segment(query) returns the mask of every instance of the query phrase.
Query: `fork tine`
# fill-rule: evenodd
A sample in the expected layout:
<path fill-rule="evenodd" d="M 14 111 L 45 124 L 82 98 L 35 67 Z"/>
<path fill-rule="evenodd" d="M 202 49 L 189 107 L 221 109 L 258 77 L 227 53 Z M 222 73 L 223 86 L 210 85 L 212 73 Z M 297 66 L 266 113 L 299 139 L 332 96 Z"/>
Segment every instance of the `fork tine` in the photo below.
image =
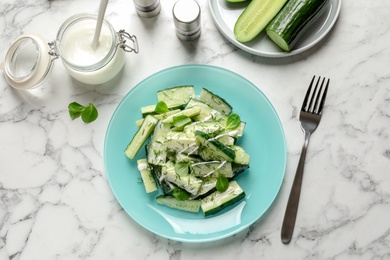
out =
<path fill-rule="evenodd" d="M 319 107 L 318 114 L 321 115 L 322 113 L 322 112 L 326 98 L 327 93 L 329 84 L 330 83 L 330 79 L 328 79 L 327 82 L 326 86 L 323 93 L 321 101 L 319 105 Z M 325 78 L 324 79 L 325 81 Z"/>
<path fill-rule="evenodd" d="M 312 79 L 308 89 L 305 96 L 302 106 L 301 111 L 305 111 L 306 110 L 307 102 L 309 98 L 311 91 L 312 86 L 315 78 L 315 74 Z M 310 104 L 308 107 L 309 110 L 310 106 Z"/>
<path fill-rule="evenodd" d="M 319 101 L 322 91 L 324 84 L 326 78 L 324 77 L 322 80 L 320 87 L 317 93 L 316 94 L 315 103 L 314 103 L 312 112 L 318 114 L 319 114 L 319 107 L 320 105 Z M 320 77 L 317 82 L 317 86 L 315 87 L 317 87 L 321 79 L 321 77 Z M 313 100 L 314 98 L 315 92 L 314 94 L 313 92 Z"/>
<path fill-rule="evenodd" d="M 316 108 L 316 103 L 313 104 L 313 101 L 315 101 L 315 97 L 317 93 L 317 96 L 320 92 L 321 91 L 317 92 L 317 90 L 318 86 L 321 79 L 321 77 L 319 77 L 315 85 L 315 87 L 311 95 L 309 106 L 308 105 L 307 112 L 309 112 L 314 113 Z"/>

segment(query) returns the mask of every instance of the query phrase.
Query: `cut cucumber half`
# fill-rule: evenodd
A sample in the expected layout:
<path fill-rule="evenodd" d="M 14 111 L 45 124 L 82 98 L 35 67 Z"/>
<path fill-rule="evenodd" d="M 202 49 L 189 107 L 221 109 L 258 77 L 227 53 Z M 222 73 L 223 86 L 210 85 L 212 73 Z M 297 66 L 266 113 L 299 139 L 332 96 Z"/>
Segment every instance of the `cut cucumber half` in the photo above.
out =
<path fill-rule="evenodd" d="M 267 27 L 266 31 L 271 40 L 283 50 L 287 52 L 290 52 L 294 46 L 304 33 L 317 19 L 323 12 L 328 1 L 329 0 L 289 0 L 287 3 Z"/>
<path fill-rule="evenodd" d="M 239 42 L 247 42 L 253 39 L 264 30 L 269 22 L 275 17 L 285 4 L 288 0 L 252 0 L 239 17 L 235 24 L 234 29 L 234 34 L 236 38 Z"/>

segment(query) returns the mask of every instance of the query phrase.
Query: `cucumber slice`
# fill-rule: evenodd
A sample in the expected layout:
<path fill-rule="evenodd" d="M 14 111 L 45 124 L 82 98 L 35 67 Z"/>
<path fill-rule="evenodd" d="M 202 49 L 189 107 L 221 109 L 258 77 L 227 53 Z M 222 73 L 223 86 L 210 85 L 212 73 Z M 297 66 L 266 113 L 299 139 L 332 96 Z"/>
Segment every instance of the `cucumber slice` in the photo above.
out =
<path fill-rule="evenodd" d="M 201 188 L 198 193 L 196 197 L 197 198 L 203 198 L 207 196 L 216 191 L 216 187 L 217 179 L 216 177 L 211 177 L 209 178 L 204 178 L 203 181 Z"/>
<path fill-rule="evenodd" d="M 236 38 L 239 42 L 247 42 L 255 38 L 258 34 L 264 30 L 267 25 L 277 14 L 280 11 L 287 1 L 288 0 L 252 0 L 239 17 L 235 24 L 234 29 L 234 34 Z"/>
<path fill-rule="evenodd" d="M 327 3 L 330 2 L 327 0 L 290 0 L 282 9 L 267 27 L 266 31 L 271 40 L 283 50 L 287 52 L 291 51 L 294 46 L 305 32 L 317 19 L 323 12 Z"/>
<path fill-rule="evenodd" d="M 234 145 L 235 141 L 235 138 L 230 136 L 227 134 L 223 134 L 215 136 L 216 139 L 222 143 L 227 146 L 231 146 Z"/>
<path fill-rule="evenodd" d="M 164 101 L 168 107 L 169 108 L 182 108 L 188 103 L 191 98 L 195 98 L 195 91 L 193 86 L 191 85 L 187 85 L 185 86 L 177 86 L 158 91 L 157 94 L 158 101 Z"/>
<path fill-rule="evenodd" d="M 167 134 L 170 130 L 169 126 L 166 125 L 161 123 L 159 120 L 155 127 L 153 134 L 150 141 L 147 146 L 147 155 L 148 163 L 155 165 L 160 165 L 164 164 L 167 160 L 167 148 L 165 144 L 166 140 L 166 136 Z"/>
<path fill-rule="evenodd" d="M 218 111 L 212 108 L 208 105 L 201 101 L 196 99 L 191 99 L 188 103 L 186 107 L 186 108 L 195 107 L 195 106 L 200 107 L 200 114 L 194 118 L 197 121 L 214 121 L 222 119 L 222 120 L 226 120 L 227 116 L 224 115 Z"/>
<path fill-rule="evenodd" d="M 198 212 L 200 209 L 201 201 L 199 200 L 189 200 L 181 201 L 176 199 L 175 197 L 161 195 L 156 198 L 157 203 L 163 205 L 168 206 L 168 207 L 177 209 L 190 212 Z"/>
<path fill-rule="evenodd" d="M 236 181 L 229 182 L 229 186 L 226 191 L 222 192 L 216 191 L 211 194 L 203 199 L 201 205 L 202 210 L 205 216 L 210 216 L 208 215 L 214 214 L 231 205 L 239 201 L 245 197 L 245 193 L 241 187 L 240 187 Z"/>
<path fill-rule="evenodd" d="M 130 142 L 125 150 L 125 153 L 128 158 L 133 159 L 154 129 L 154 128 L 158 121 L 154 116 L 148 115 L 145 119 L 140 127 Z"/>
<path fill-rule="evenodd" d="M 187 136 L 184 132 L 174 131 L 169 131 L 166 136 L 166 142 L 165 144 L 168 150 L 174 152 L 178 154 L 182 154 L 183 153 L 188 155 L 193 154 L 198 154 L 198 146 L 196 142 L 196 138 Z"/>
<path fill-rule="evenodd" d="M 151 115 L 155 114 L 155 111 L 156 105 L 151 105 L 142 107 L 141 108 L 142 117 L 145 118 L 146 116 L 150 114 Z"/>
<path fill-rule="evenodd" d="M 146 158 L 141 159 L 137 160 L 137 164 L 139 172 L 140 172 L 141 176 L 145 189 L 146 192 L 149 193 L 156 191 L 158 188 L 156 182 L 154 178 L 151 170 Z"/>
<path fill-rule="evenodd" d="M 196 137 L 196 139 L 200 146 L 199 153 L 200 157 L 206 161 L 210 161 L 214 160 L 221 161 L 226 161 L 231 162 L 234 160 L 235 156 L 235 151 L 228 147 L 223 144 L 214 138 L 212 138 L 207 134 L 203 132 L 199 131 L 195 131 Z"/>
<path fill-rule="evenodd" d="M 243 165 L 232 163 L 232 167 L 233 171 L 234 174 L 233 179 L 240 175 L 240 174 L 244 172 L 248 169 L 249 169 L 249 165 Z"/>
<path fill-rule="evenodd" d="M 162 119 L 158 117 L 163 117 L 166 115 L 170 115 L 175 113 L 181 110 L 177 108 L 172 108 L 168 107 L 169 110 L 171 110 L 167 112 L 162 114 L 158 114 L 155 112 L 156 106 L 157 105 L 148 105 L 150 106 L 145 106 L 141 108 L 141 113 L 143 118 L 150 114 L 151 115 L 158 116 L 155 118 Z"/>
<path fill-rule="evenodd" d="M 154 117 L 159 120 L 162 120 L 173 114 L 177 113 L 181 111 L 180 109 L 174 109 L 176 110 L 172 110 L 165 113 L 159 114 L 153 114 Z M 144 118 L 138 120 L 137 119 L 136 124 L 139 128 L 140 126 L 144 120 Z"/>
<path fill-rule="evenodd" d="M 226 116 L 230 114 L 232 110 L 232 106 L 224 99 L 208 90 L 204 88 L 202 88 L 199 99 L 201 101 L 208 105 L 212 108 L 220 112 Z"/>
<path fill-rule="evenodd" d="M 250 157 L 248 153 L 241 147 L 237 145 L 235 145 L 231 148 L 235 151 L 235 155 L 236 155 L 234 159 L 234 163 L 244 165 L 249 165 L 250 161 Z"/>
<path fill-rule="evenodd" d="M 176 153 L 175 157 L 175 161 L 176 163 L 181 162 L 201 162 L 202 160 L 202 159 L 198 157 L 193 155 L 189 155 L 181 153 Z"/>
<path fill-rule="evenodd" d="M 200 189 L 202 184 L 202 180 L 196 177 L 189 174 L 187 175 L 181 176 L 176 173 L 174 165 L 175 164 L 170 161 L 169 161 L 164 165 L 163 165 L 161 169 L 162 175 L 163 178 L 172 183 L 185 190 L 193 195 L 197 195 L 197 194 Z"/>
<path fill-rule="evenodd" d="M 163 194 L 167 195 L 171 195 L 173 192 L 173 191 L 177 186 L 165 180 L 162 175 L 161 169 L 162 167 L 158 165 L 149 164 L 151 168 L 152 172 L 156 178 L 163 192 Z"/>
<path fill-rule="evenodd" d="M 204 178 L 207 177 L 216 177 L 220 174 L 228 178 L 232 178 L 233 176 L 233 172 L 231 163 L 224 161 L 223 162 L 219 161 L 207 161 L 209 162 L 204 162 L 194 163 L 189 166 L 191 174 L 195 176 Z"/>
<path fill-rule="evenodd" d="M 243 134 L 245 129 L 246 123 L 247 122 L 240 122 L 240 124 L 237 128 L 233 129 L 228 129 L 222 132 L 225 133 L 232 137 L 237 138 L 241 137 Z"/>
<path fill-rule="evenodd" d="M 183 131 L 189 136 L 195 136 L 195 132 L 197 131 L 201 131 L 210 135 L 214 135 L 222 131 L 223 129 L 219 122 L 215 121 L 199 121 L 195 122 L 186 126 L 185 127 Z"/>
<path fill-rule="evenodd" d="M 198 107 L 192 107 L 190 108 L 178 111 L 177 113 L 172 114 L 161 121 L 165 124 L 172 123 L 173 123 L 174 117 L 178 116 L 182 116 L 182 115 L 192 118 L 190 117 L 194 117 L 200 114 L 200 110 L 202 110 Z"/>

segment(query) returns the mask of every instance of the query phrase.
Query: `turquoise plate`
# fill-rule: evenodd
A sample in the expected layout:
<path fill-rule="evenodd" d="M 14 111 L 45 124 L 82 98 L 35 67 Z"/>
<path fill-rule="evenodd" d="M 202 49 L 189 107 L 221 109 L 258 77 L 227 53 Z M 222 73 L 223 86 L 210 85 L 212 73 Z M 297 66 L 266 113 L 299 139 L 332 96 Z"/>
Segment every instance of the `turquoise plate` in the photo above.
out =
<path fill-rule="evenodd" d="M 283 181 L 286 164 L 286 147 L 283 129 L 277 114 L 271 103 L 257 87 L 240 75 L 222 68 L 204 65 L 184 65 L 163 70 L 146 78 L 133 88 L 122 100 L 115 111 L 110 121 L 105 138 L 104 157 L 107 176 L 113 192 L 122 207 L 135 221 L 148 230 L 160 236 L 173 240 L 187 242 L 205 242 L 218 240 L 228 237 L 241 231 L 248 227 L 261 217 L 271 205 L 276 197 Z M 157 103 L 157 91 L 166 88 L 178 85 L 194 85 L 197 95 L 203 86 L 226 99 L 233 107 L 233 111 L 241 116 L 241 119 L 247 123 L 244 135 L 238 142 L 250 155 L 251 161 L 250 168 L 238 177 L 237 181 L 246 193 L 245 199 L 241 202 L 227 208 L 218 214 L 206 218 L 200 213 L 189 213 L 165 207 L 156 203 L 155 198 L 161 191 L 146 195 L 137 167 L 136 160 L 146 156 L 143 148 L 133 160 L 128 159 L 123 152 L 137 129 L 135 121 L 141 118 L 140 107 Z"/>

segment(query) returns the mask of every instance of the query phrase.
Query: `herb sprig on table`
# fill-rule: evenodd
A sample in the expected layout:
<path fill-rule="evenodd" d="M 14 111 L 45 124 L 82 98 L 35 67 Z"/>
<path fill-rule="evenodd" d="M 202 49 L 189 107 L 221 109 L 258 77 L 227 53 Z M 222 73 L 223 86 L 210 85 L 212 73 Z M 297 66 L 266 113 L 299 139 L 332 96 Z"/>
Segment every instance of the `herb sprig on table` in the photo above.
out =
<path fill-rule="evenodd" d="M 91 103 L 90 102 L 88 106 L 84 106 L 76 102 L 71 102 L 68 106 L 70 116 L 73 120 L 78 118 L 81 117 L 81 118 L 84 123 L 90 123 L 96 120 L 98 116 L 98 112 L 95 106 Z"/>

